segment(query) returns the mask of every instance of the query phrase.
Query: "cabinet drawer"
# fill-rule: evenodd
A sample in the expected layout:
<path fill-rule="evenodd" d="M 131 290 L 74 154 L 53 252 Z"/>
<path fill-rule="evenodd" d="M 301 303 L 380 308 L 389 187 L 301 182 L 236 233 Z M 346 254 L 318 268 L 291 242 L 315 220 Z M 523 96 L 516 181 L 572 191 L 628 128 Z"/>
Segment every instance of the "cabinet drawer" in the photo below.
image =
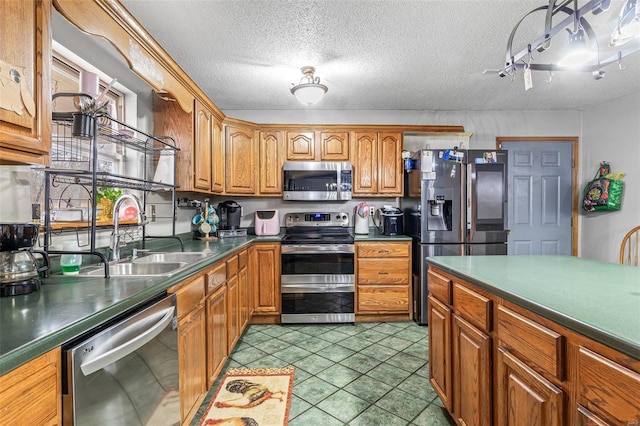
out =
<path fill-rule="evenodd" d="M 586 408 L 592 413 L 613 424 L 632 425 L 638 422 L 640 414 L 640 374 L 626 368 L 604 357 L 585 348 L 581 347 L 578 353 L 578 377 L 577 382 L 578 392 L 578 404 Z"/>
<path fill-rule="evenodd" d="M 380 284 L 407 285 L 409 282 L 409 259 L 397 258 L 389 259 L 358 259 L 358 284 Z"/>
<path fill-rule="evenodd" d="M 448 305 L 452 305 L 452 281 L 448 278 L 434 271 L 430 268 L 428 272 L 428 292 L 440 301 Z"/>
<path fill-rule="evenodd" d="M 538 370 L 542 369 L 557 378 L 563 380 L 564 371 L 563 366 L 563 336 L 503 306 L 499 306 L 497 314 L 497 327 L 498 337 L 502 344 L 533 368 Z"/>
<path fill-rule="evenodd" d="M 230 257 L 228 257 L 226 262 L 227 268 L 227 278 L 229 278 L 237 274 L 239 267 L 238 255 L 234 255 Z"/>
<path fill-rule="evenodd" d="M 209 295 L 210 294 L 226 281 L 227 271 L 226 262 L 220 262 L 212 267 L 206 274 L 207 284 L 206 294 Z"/>
<path fill-rule="evenodd" d="M 410 243 L 396 243 L 374 242 L 370 242 L 368 243 L 357 243 L 357 255 L 359 258 L 402 257 L 410 257 Z"/>
<path fill-rule="evenodd" d="M 455 283 L 453 287 L 453 304 L 454 308 L 463 318 L 484 331 L 491 331 L 491 312 L 492 304 L 491 300 L 475 292 L 459 283 Z"/>
<path fill-rule="evenodd" d="M 176 292 L 177 298 L 177 315 L 180 320 L 184 315 L 188 313 L 201 303 L 204 297 L 205 285 L 205 280 L 204 276 L 201 276 L 184 285 Z"/>
<path fill-rule="evenodd" d="M 365 312 L 369 313 L 380 312 L 407 313 L 409 310 L 409 286 L 377 286 L 358 286 L 358 312 L 362 313 Z"/>
<path fill-rule="evenodd" d="M 241 269 L 247 266 L 248 262 L 248 251 L 246 250 L 244 250 L 238 254 L 238 258 L 239 268 Z"/>

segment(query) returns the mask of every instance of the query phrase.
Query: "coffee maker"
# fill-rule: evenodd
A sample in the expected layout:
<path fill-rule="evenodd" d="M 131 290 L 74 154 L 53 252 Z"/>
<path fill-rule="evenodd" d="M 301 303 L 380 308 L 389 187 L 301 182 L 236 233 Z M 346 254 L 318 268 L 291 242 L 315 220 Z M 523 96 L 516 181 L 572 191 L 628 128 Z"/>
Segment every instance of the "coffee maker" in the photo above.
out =
<path fill-rule="evenodd" d="M 0 297 L 28 294 L 39 290 L 41 285 L 39 273 L 49 269 L 49 258 L 45 252 L 32 250 L 38 238 L 39 224 L 35 223 L 27 223 L 25 224 L 0 224 Z M 35 252 L 43 257 L 44 265 L 40 268 L 34 256 Z"/>
<path fill-rule="evenodd" d="M 232 200 L 228 200 L 223 202 L 218 205 L 217 211 L 220 218 L 219 229 L 224 230 L 235 230 L 240 228 L 240 224 L 242 216 L 242 207 L 236 202 Z"/>

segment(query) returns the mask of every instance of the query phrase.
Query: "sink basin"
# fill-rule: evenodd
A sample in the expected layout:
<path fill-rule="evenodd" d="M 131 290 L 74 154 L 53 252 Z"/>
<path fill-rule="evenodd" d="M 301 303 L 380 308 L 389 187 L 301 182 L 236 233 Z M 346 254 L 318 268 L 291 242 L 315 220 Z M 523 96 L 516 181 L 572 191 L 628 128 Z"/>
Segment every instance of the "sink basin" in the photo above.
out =
<path fill-rule="evenodd" d="M 212 255 L 214 253 L 196 252 L 159 252 L 155 253 L 149 253 L 137 258 L 133 262 L 136 264 L 159 263 L 163 263 L 182 262 L 192 264 Z"/>
<path fill-rule="evenodd" d="M 157 262 L 151 263 L 144 262 L 140 263 L 132 262 L 123 262 L 109 265 L 109 272 L 112 277 L 119 276 L 168 276 L 172 275 L 188 265 L 186 262 Z M 79 275 L 92 276 L 104 276 L 104 266 L 93 266 L 81 269 Z"/>

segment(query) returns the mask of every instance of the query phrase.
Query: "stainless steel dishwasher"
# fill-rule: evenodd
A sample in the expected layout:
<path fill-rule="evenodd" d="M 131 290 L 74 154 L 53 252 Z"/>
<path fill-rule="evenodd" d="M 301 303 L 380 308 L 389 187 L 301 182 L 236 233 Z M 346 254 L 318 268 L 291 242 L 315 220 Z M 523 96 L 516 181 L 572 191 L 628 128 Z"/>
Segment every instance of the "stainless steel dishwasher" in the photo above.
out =
<path fill-rule="evenodd" d="M 178 339 L 175 295 L 163 295 L 148 304 L 133 310 L 63 346 L 63 424 L 68 425 L 180 425 L 180 406 L 178 372 Z"/>

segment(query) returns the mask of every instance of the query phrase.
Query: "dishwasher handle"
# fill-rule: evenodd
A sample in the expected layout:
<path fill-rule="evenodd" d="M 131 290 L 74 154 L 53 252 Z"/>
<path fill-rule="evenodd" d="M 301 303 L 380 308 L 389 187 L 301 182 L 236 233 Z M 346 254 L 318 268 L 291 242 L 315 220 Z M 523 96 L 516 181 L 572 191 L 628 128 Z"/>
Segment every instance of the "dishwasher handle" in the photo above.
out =
<path fill-rule="evenodd" d="M 87 376 L 115 362 L 140 348 L 160 334 L 172 321 L 174 316 L 175 308 L 176 307 L 172 306 L 164 310 L 164 314 L 160 320 L 150 327 L 129 340 L 125 343 L 81 364 L 80 368 L 84 375 Z M 138 327 L 135 323 L 126 328 L 135 330 Z"/>

